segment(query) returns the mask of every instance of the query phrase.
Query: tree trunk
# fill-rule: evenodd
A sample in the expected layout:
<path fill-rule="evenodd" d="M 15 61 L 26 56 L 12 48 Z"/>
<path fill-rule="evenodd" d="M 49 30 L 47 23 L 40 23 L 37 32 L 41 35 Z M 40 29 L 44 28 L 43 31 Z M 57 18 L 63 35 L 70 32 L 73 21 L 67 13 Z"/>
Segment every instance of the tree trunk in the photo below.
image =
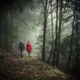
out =
<path fill-rule="evenodd" d="M 60 42 L 61 32 L 61 28 L 62 16 L 62 10 L 63 4 L 63 0 L 60 0 L 59 4 L 60 2 L 60 6 L 59 17 L 59 25 L 58 34 L 58 38 L 57 36 L 58 40 L 58 44 L 57 48 L 56 61 L 56 66 L 59 66 L 59 60 L 60 48 Z"/>
<path fill-rule="evenodd" d="M 76 24 L 75 28 L 76 36 L 75 40 L 76 52 L 76 69 L 78 70 L 76 70 L 78 73 L 79 65 L 79 28 L 78 19 L 77 15 L 78 15 L 76 10 L 76 20 L 75 18 L 76 22 L 75 20 Z"/>
<path fill-rule="evenodd" d="M 72 52 L 72 44 L 74 31 L 74 20 L 73 18 L 72 27 L 72 31 L 70 43 L 70 51 L 68 60 L 67 65 L 67 70 L 68 70 L 70 65 Z"/>
<path fill-rule="evenodd" d="M 46 34 L 47 22 L 47 0 L 45 1 L 44 14 L 44 19 L 43 32 L 43 44 L 42 57 L 42 61 L 45 61 L 46 57 L 45 53 L 45 49 L 46 39 Z"/>
<path fill-rule="evenodd" d="M 56 33 L 55 38 L 55 46 L 53 56 L 53 65 L 55 65 L 55 62 L 57 50 L 57 36 L 58 24 L 58 0 L 56 0 L 56 22 L 55 33 Z"/>
<path fill-rule="evenodd" d="M 48 58 L 47 62 L 49 63 L 54 50 L 54 44 L 53 46 L 54 41 L 53 28 L 53 18 L 52 5 L 52 0 L 51 1 L 51 23 L 52 35 L 52 46 L 49 57 Z"/>

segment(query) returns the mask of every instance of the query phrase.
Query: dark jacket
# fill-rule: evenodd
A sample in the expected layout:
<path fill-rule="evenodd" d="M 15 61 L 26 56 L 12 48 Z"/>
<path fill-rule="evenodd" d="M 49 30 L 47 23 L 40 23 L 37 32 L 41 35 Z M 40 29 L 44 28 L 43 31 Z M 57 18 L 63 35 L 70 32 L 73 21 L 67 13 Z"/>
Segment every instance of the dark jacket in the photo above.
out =
<path fill-rule="evenodd" d="M 24 44 L 21 42 L 20 42 L 18 46 L 18 51 L 19 49 L 22 53 L 25 48 Z"/>

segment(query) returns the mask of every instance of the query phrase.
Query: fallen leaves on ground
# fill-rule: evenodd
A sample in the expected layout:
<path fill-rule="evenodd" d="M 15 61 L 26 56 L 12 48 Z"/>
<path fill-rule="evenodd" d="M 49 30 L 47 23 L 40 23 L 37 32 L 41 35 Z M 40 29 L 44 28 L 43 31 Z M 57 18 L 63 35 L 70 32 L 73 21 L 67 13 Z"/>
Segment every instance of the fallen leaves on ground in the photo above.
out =
<path fill-rule="evenodd" d="M 69 80 L 69 79 L 67 74 L 65 74 L 56 68 L 50 66 L 44 63 L 37 59 L 33 58 L 24 57 L 22 58 L 18 58 L 15 56 L 10 56 L 12 55 L 8 52 L 3 50 L 2 52 L 0 49 L 0 80 Z"/>

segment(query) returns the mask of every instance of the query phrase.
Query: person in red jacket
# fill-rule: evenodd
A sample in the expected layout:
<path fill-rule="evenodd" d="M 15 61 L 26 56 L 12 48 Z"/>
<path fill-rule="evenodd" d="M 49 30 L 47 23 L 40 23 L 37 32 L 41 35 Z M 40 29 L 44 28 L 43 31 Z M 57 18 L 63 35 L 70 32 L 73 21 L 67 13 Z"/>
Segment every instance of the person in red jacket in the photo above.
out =
<path fill-rule="evenodd" d="M 28 41 L 26 45 L 26 50 L 28 53 L 30 58 L 30 55 L 32 51 L 32 47 L 30 41 Z"/>

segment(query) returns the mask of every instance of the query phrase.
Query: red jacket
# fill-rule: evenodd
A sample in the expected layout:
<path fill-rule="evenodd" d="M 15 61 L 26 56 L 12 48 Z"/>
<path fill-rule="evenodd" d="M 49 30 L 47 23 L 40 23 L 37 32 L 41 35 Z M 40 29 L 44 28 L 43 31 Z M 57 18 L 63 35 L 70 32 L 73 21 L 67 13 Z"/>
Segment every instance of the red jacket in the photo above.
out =
<path fill-rule="evenodd" d="M 32 47 L 29 41 L 28 41 L 26 45 L 26 51 L 30 53 L 31 53 L 32 49 Z"/>

